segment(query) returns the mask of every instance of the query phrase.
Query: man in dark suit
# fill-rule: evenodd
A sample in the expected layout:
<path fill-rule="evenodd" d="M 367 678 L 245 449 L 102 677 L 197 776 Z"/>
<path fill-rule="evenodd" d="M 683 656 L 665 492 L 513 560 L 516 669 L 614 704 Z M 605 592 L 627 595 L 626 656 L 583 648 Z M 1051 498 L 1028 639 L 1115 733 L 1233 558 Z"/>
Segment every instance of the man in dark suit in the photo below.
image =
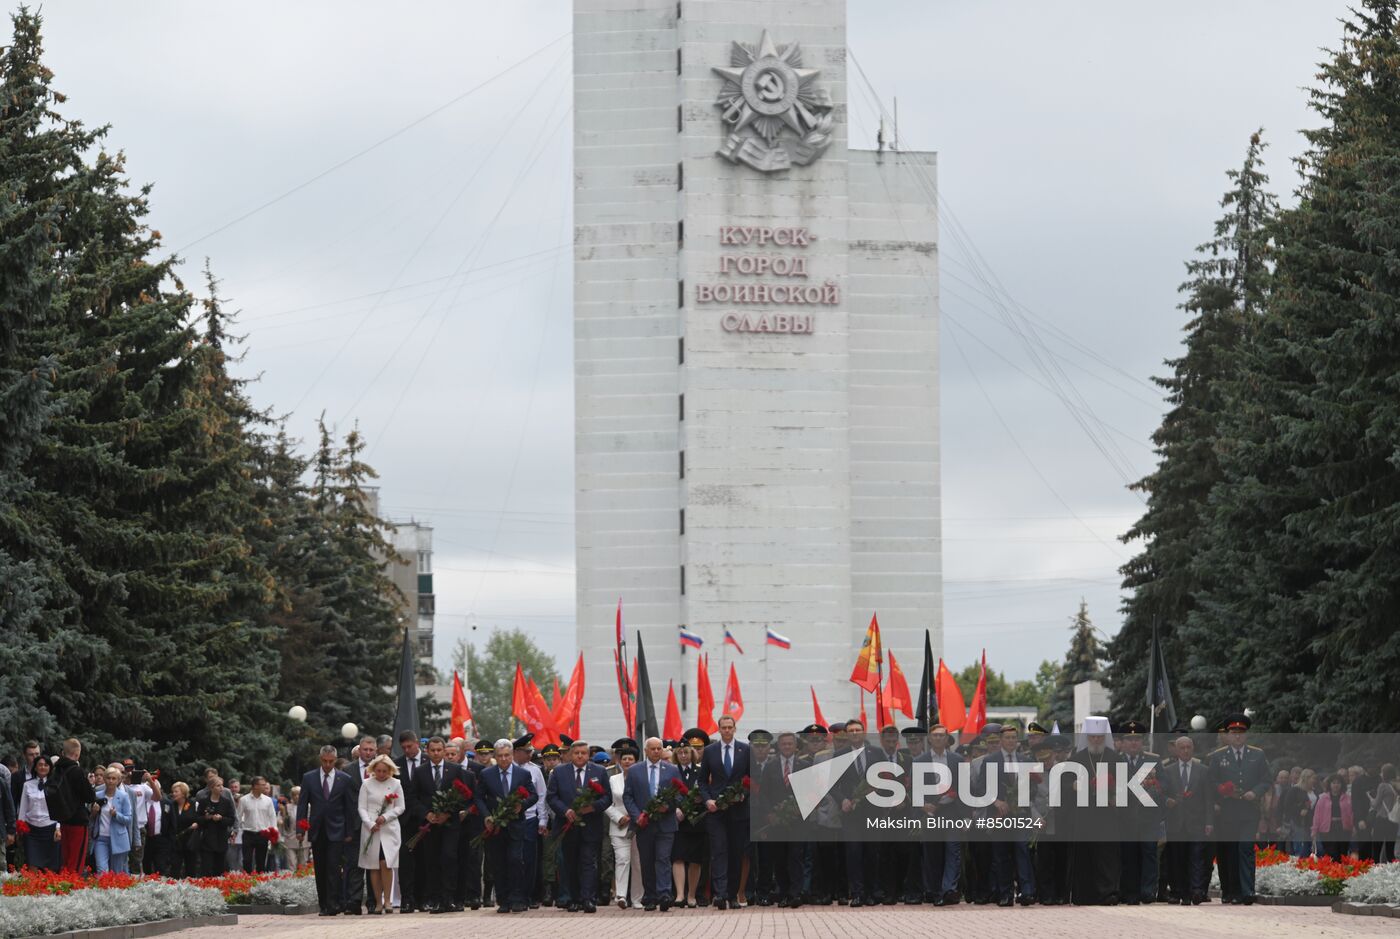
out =
<path fill-rule="evenodd" d="M 320 749 L 320 767 L 303 775 L 297 811 L 298 842 L 304 842 L 309 832 L 315 869 L 316 886 L 321 916 L 336 916 L 344 909 L 346 901 L 342 868 L 359 827 L 358 809 L 350 776 L 335 769 L 338 752 L 332 744 Z M 347 862 L 358 865 L 357 859 L 351 854 Z M 303 830 L 302 822 L 308 823 L 309 831 Z"/>
<path fill-rule="evenodd" d="M 487 852 L 490 858 L 499 913 L 527 912 L 532 885 L 526 879 L 526 860 L 524 854 L 526 839 L 525 826 L 536 824 L 525 817 L 525 811 L 536 803 L 539 797 L 529 772 L 513 764 L 513 741 L 502 739 L 495 742 L 496 765 L 483 771 L 477 793 L 478 809 L 485 820 Z M 513 820 L 506 820 L 503 826 L 498 826 L 490 817 L 505 799 L 522 789 L 521 801 Z"/>
<path fill-rule="evenodd" d="M 598 883 L 598 863 L 601 845 L 608 821 L 603 813 L 613 803 L 607 773 L 589 758 L 589 744 L 582 740 L 574 740 L 569 746 L 567 763 L 556 768 L 548 777 L 546 798 L 552 811 L 556 837 L 561 838 L 562 856 L 561 880 L 565 890 L 560 891 L 569 897 L 568 912 L 595 913 Z M 577 811 L 572 807 L 579 793 L 591 789 L 597 797 Z"/>
<path fill-rule="evenodd" d="M 11 774 L 11 791 L 13 802 L 17 808 L 20 803 L 24 784 L 30 779 L 34 778 L 33 764 L 40 754 L 41 749 L 39 743 L 34 740 L 28 740 L 25 744 L 23 750 L 23 757 L 17 770 Z"/>
<path fill-rule="evenodd" d="M 776 755 L 770 758 L 761 773 L 754 808 L 760 815 L 764 826 L 775 824 L 774 818 L 784 805 L 792 803 L 794 799 L 790 779 L 791 775 L 811 765 L 810 761 L 797 756 L 797 736 L 789 731 L 778 735 L 776 742 Z M 793 840 L 775 840 L 764 843 L 771 858 L 778 893 L 777 904 L 781 907 L 796 908 L 801 907 L 807 842 Z M 791 838 L 792 832 L 781 832 L 782 837 Z"/>
<path fill-rule="evenodd" d="M 732 715 L 720 716 L 718 723 L 720 739 L 709 744 L 702 753 L 699 780 L 708 813 L 707 824 L 710 846 L 710 874 L 714 898 L 713 909 L 724 910 L 737 903 L 737 891 L 742 862 L 748 841 L 749 807 L 746 799 L 742 797 L 725 809 L 720 809 L 716 801 L 722 793 L 749 777 L 749 744 L 735 739 L 736 723 Z"/>
<path fill-rule="evenodd" d="M 420 881 L 419 872 L 419 859 L 414 852 L 407 852 L 403 846 L 416 832 L 424 824 L 427 806 L 418 804 L 414 781 L 418 769 L 427 759 L 422 752 L 416 731 L 404 730 L 398 735 L 402 756 L 395 760 L 404 795 L 404 812 L 400 819 L 401 840 L 400 861 L 398 872 L 400 899 L 400 914 L 414 913 L 419 906 L 417 886 Z M 426 877 L 421 881 L 426 888 Z"/>
<path fill-rule="evenodd" d="M 1177 759 L 1161 766 L 1157 773 L 1166 819 L 1166 839 L 1165 858 L 1172 890 L 1171 900 L 1184 905 L 1205 902 L 1208 886 L 1206 856 L 1207 840 L 1212 831 L 1213 788 L 1207 767 L 1194 757 L 1194 740 L 1184 735 L 1175 741 Z"/>
<path fill-rule="evenodd" d="M 1009 722 L 1002 725 L 995 749 L 988 753 L 982 763 L 984 791 L 993 790 L 997 796 L 992 805 L 992 818 L 1030 818 L 1029 797 L 1023 805 L 1019 797 L 1019 782 L 1014 770 L 1018 764 L 1030 762 L 1020 754 L 1019 730 L 1015 724 Z M 1016 889 L 1015 901 L 1023 905 L 1035 903 L 1036 885 L 1027 837 L 1028 830 L 1013 831 L 1007 839 L 995 841 L 991 846 L 992 879 L 998 905 L 1006 908 L 1013 904 L 1013 877 Z"/>
<path fill-rule="evenodd" d="M 147 780 L 151 793 L 151 808 L 155 812 L 148 812 L 148 817 L 141 820 L 146 847 L 143 860 L 145 873 L 165 875 L 173 869 L 176 831 L 176 814 L 173 802 L 163 796 L 159 779 L 152 775 Z"/>
<path fill-rule="evenodd" d="M 359 915 L 364 905 L 370 913 L 376 913 L 375 900 L 372 890 L 367 893 L 366 888 L 370 872 L 357 866 L 360 847 L 361 825 L 355 824 L 353 834 L 354 841 L 349 856 L 354 862 L 347 865 L 344 872 L 346 880 L 346 906 L 344 912 L 350 915 Z M 364 736 L 360 740 L 345 771 L 352 783 L 353 795 L 357 814 L 359 789 L 369 776 L 369 764 L 378 754 L 378 743 L 374 736 Z"/>
<path fill-rule="evenodd" d="M 844 732 L 838 735 L 835 741 L 836 753 L 842 754 L 854 749 L 860 753 L 832 789 L 840 798 L 841 819 L 846 877 L 850 906 L 856 908 L 874 903 L 875 882 L 878 871 L 878 850 L 864 835 L 869 807 L 858 795 L 865 779 L 867 768 L 882 759 L 879 749 L 868 743 L 863 722 L 854 719 L 846 723 Z"/>
<path fill-rule="evenodd" d="M 453 788 L 459 783 L 473 793 L 467 807 L 474 804 L 479 784 L 475 776 L 461 765 L 448 759 L 445 740 L 436 736 L 429 739 L 427 747 L 427 760 L 420 765 L 413 779 L 413 803 L 430 830 L 414 851 L 418 865 L 415 904 L 436 914 L 462 911 L 463 907 L 458 891 L 459 883 L 458 873 L 461 817 L 460 813 L 434 813 L 431 809 L 436 792 Z"/>
<path fill-rule="evenodd" d="M 934 905 L 958 904 L 960 898 L 959 887 L 962 862 L 962 844 L 951 831 L 940 831 L 938 835 L 925 837 L 922 843 L 922 869 L 924 895 L 933 898 Z M 959 788 L 959 775 L 962 757 L 957 751 L 950 749 L 951 738 L 943 724 L 937 724 L 929 729 L 927 751 L 914 759 L 916 763 L 939 763 L 947 767 L 951 781 L 949 793 L 956 793 Z M 946 793 L 940 796 L 931 797 L 922 808 L 927 817 L 955 819 L 965 817 L 961 802 Z"/>
<path fill-rule="evenodd" d="M 647 807 L 653 798 L 663 795 L 669 785 L 681 777 L 675 765 L 663 759 L 663 744 L 659 737 L 646 738 L 643 759 L 628 769 L 624 780 L 623 801 L 635 834 L 643 883 L 643 908 L 649 912 L 659 907 L 663 913 L 671 907 L 673 898 L 671 859 L 673 843 L 679 820 L 678 797 L 668 801 L 664 810 L 653 815 L 647 813 Z"/>
<path fill-rule="evenodd" d="M 1225 720 L 1226 745 L 1209 754 L 1208 765 L 1214 789 L 1214 823 L 1220 872 L 1222 899 L 1226 903 L 1250 905 L 1254 902 L 1255 888 L 1254 840 L 1259 824 L 1259 800 L 1269 788 L 1271 776 L 1263 750 L 1247 744 L 1247 733 L 1252 720 L 1244 714 L 1231 714 Z"/>

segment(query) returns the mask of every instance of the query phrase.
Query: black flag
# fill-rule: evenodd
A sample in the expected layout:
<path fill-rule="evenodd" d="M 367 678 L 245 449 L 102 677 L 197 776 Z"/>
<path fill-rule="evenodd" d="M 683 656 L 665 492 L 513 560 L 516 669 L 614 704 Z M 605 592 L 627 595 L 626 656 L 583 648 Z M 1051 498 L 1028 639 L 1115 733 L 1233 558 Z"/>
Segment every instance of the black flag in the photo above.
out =
<path fill-rule="evenodd" d="M 649 737 L 658 737 L 659 733 L 655 706 L 640 631 L 638 632 L 636 656 L 637 670 L 637 678 L 635 724 L 633 735 L 640 746 Z"/>
<path fill-rule="evenodd" d="M 393 756 L 398 757 L 403 755 L 398 739 L 400 732 L 407 730 L 416 732 L 418 721 L 414 660 L 410 632 L 406 627 L 403 638 L 401 664 L 397 694 L 397 706 L 394 724 Z"/>
<path fill-rule="evenodd" d="M 1170 688 L 1164 656 L 1158 634 L 1157 625 L 1154 620 L 1152 631 L 1146 701 L 1149 712 L 1152 716 L 1152 724 L 1154 731 L 1159 723 L 1169 732 L 1177 727 L 1177 717 Z"/>
<path fill-rule="evenodd" d="M 926 729 L 937 723 L 937 708 L 936 695 L 933 690 L 933 683 L 936 675 L 929 630 L 925 629 L 925 635 L 923 668 L 915 710 L 915 720 Z"/>

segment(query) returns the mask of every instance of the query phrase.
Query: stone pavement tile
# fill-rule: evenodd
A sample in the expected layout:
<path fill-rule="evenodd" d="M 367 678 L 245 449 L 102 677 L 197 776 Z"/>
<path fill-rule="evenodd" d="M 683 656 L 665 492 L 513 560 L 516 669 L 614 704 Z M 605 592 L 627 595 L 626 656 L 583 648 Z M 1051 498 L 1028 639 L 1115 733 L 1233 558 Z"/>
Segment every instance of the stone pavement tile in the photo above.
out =
<path fill-rule="evenodd" d="M 756 939 L 912 939 L 922 937 L 1032 936 L 1036 939 L 1099 939 L 1103 937 L 1188 936 L 1192 939 L 1291 939 L 1299 936 L 1400 938 L 1400 919 L 1336 915 L 1326 908 L 1204 906 L 1185 908 L 1157 904 L 1141 907 L 1043 907 L 1005 909 L 963 905 L 952 909 L 927 906 L 849 910 L 839 907 L 812 907 L 794 911 L 760 908 L 724 912 L 674 909 L 665 914 L 602 908 L 593 916 L 541 909 L 524 914 L 500 915 L 488 910 L 436 917 L 424 914 L 325 918 L 313 916 L 246 916 L 234 927 L 207 927 L 169 934 L 174 939 L 463 939 L 492 933 L 525 937 L 557 933 L 561 926 L 605 933 L 608 939 Z"/>

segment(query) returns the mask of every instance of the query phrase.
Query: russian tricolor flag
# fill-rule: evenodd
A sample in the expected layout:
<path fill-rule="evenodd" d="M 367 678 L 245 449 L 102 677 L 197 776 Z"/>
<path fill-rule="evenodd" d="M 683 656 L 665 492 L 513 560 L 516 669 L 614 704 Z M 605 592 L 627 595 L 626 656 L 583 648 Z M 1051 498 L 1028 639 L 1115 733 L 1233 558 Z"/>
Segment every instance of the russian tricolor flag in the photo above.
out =
<path fill-rule="evenodd" d="M 698 650 L 702 648 L 704 640 L 699 635 L 689 631 L 683 627 L 679 627 L 679 631 L 680 645 Z"/>
<path fill-rule="evenodd" d="M 791 640 L 769 628 L 766 630 L 766 644 L 778 647 L 784 649 L 791 649 Z"/>
<path fill-rule="evenodd" d="M 733 646 L 741 654 L 743 654 L 743 649 L 732 634 L 728 628 L 726 627 L 724 637 L 724 644 Z"/>

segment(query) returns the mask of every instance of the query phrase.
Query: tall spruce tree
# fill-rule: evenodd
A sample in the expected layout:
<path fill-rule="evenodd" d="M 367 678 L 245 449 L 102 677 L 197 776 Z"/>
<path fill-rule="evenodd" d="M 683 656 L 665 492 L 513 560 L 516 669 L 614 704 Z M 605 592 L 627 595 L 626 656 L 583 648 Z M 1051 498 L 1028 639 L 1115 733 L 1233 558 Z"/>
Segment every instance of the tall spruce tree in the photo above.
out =
<path fill-rule="evenodd" d="M 1393 259 L 1400 244 L 1400 198 L 1395 183 L 1400 165 L 1400 57 L 1395 0 L 1367 0 L 1344 25 L 1342 45 L 1322 67 L 1310 103 L 1324 126 L 1306 133 L 1310 148 L 1298 162 L 1303 178 L 1297 207 L 1281 214 L 1277 227 L 1275 284 L 1231 406 L 1221 451 L 1224 479 L 1216 491 L 1198 565 L 1219 572 L 1188 619 L 1188 656 L 1181 697 L 1200 710 L 1253 707 L 1256 726 L 1275 731 L 1340 731 L 1389 726 L 1400 720 L 1400 702 L 1383 693 L 1400 663 L 1400 571 L 1396 521 L 1400 519 L 1400 418 L 1394 378 L 1400 371 L 1400 282 Z"/>
<path fill-rule="evenodd" d="M 389 526 L 378 517 L 369 483 L 378 476 L 362 459 L 363 440 L 355 429 L 338 448 L 323 418 L 319 423 L 319 443 L 314 457 L 306 537 L 300 539 L 295 561 L 304 574 L 287 615 L 296 619 L 296 628 L 287 628 L 282 641 L 281 681 L 284 688 L 293 689 L 308 710 L 308 731 L 313 739 L 333 739 L 344 722 L 354 722 L 366 731 L 388 730 L 392 720 L 393 686 L 397 671 L 400 634 L 406 623 L 405 601 L 388 574 L 385 562 L 395 553 L 386 535 Z"/>
<path fill-rule="evenodd" d="M 66 597 L 50 566 L 58 548 L 52 533 L 30 503 L 33 482 L 24 464 L 57 408 L 51 393 L 58 365 L 53 357 L 36 353 L 24 337 L 41 329 L 47 321 L 56 283 L 51 267 L 68 185 L 63 158 L 84 140 L 83 132 L 51 111 L 61 98 L 49 88 L 49 72 L 42 66 L 38 19 L 22 10 L 13 19 L 14 41 L 0 52 L 0 635 L 0 751 L 17 752 L 25 739 L 53 734 L 53 718 L 41 704 L 50 677 L 56 673 L 63 636 L 61 618 L 54 612 Z"/>
<path fill-rule="evenodd" d="M 1065 659 L 1056 676 L 1056 684 L 1049 700 L 1047 717 L 1064 722 L 1063 726 L 1070 726 L 1074 715 L 1074 686 L 1085 681 L 1102 681 L 1106 653 L 1088 613 L 1086 602 L 1082 598 L 1078 610 L 1071 620 L 1071 641 Z"/>
<path fill-rule="evenodd" d="M 1269 293 L 1272 248 L 1269 236 L 1279 208 L 1261 166 L 1262 131 L 1251 136 L 1242 167 L 1226 172 L 1232 184 L 1220 202 L 1226 213 L 1215 223 L 1213 238 L 1196 248 L 1196 257 L 1186 263 L 1189 278 L 1180 288 L 1186 297 L 1180 307 L 1189 314 L 1182 356 L 1166 361 L 1172 375 L 1156 379 L 1171 406 L 1153 437 L 1159 457 L 1158 469 L 1132 487 L 1147 494 L 1146 512 L 1123 537 L 1124 542 L 1142 541 L 1141 551 L 1121 569 L 1125 591 L 1124 624 L 1108 646 L 1109 664 L 1104 676 L 1115 720 L 1142 719 L 1152 627 L 1156 622 L 1168 662 L 1184 660 L 1177 632 L 1186 622 L 1207 579 L 1219 572 L 1196 564 L 1210 494 L 1223 477 L 1219 462 L 1220 426 L 1240 377 L 1244 351 L 1256 329 Z"/>

